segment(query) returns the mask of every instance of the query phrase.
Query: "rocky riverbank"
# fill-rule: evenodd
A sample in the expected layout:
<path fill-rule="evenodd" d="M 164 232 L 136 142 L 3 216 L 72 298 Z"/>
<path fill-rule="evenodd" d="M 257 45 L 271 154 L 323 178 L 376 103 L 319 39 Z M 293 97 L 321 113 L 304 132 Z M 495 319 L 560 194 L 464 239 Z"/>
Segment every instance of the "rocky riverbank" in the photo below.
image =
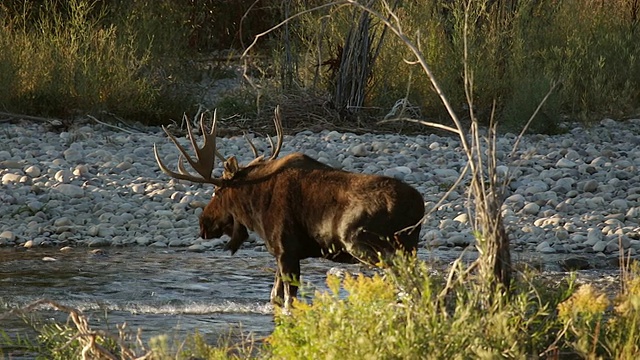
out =
<path fill-rule="evenodd" d="M 176 181 L 159 172 L 151 149 L 155 142 L 168 165 L 175 166 L 178 154 L 159 128 L 144 128 L 142 132 L 128 133 L 102 125 L 86 122 L 61 133 L 47 131 L 40 123 L 20 121 L 0 125 L 0 246 L 121 246 L 186 247 L 194 252 L 221 248 L 226 239 L 206 240 L 198 238 L 198 216 L 213 192 L 211 186 Z M 503 212 L 514 251 L 531 251 L 541 254 L 580 254 L 589 259 L 605 259 L 617 256 L 620 245 L 634 257 L 640 250 L 640 119 L 621 122 L 606 119 L 590 128 L 577 126 L 562 136 L 528 135 L 523 139 L 517 152 L 509 156 L 516 138 L 514 134 L 505 134 L 498 139 L 499 172 L 513 178 L 506 191 Z M 418 188 L 423 195 L 428 209 L 432 209 L 457 178 L 466 163 L 456 138 L 433 135 L 362 135 L 324 131 L 319 133 L 305 132 L 285 137 L 282 154 L 299 151 L 333 166 L 356 172 L 377 173 L 400 178 Z M 422 228 L 422 246 L 443 251 L 460 250 L 475 242 L 468 224 L 466 196 L 462 187 L 452 192 L 446 201 L 431 214 Z M 231 137 L 218 140 L 218 147 L 225 156 L 236 155 L 242 164 L 253 158 L 243 137 Z M 245 246 L 264 250 L 261 239 L 253 238 Z M 268 150 L 267 140 L 257 137 L 254 141 L 261 149 Z"/>

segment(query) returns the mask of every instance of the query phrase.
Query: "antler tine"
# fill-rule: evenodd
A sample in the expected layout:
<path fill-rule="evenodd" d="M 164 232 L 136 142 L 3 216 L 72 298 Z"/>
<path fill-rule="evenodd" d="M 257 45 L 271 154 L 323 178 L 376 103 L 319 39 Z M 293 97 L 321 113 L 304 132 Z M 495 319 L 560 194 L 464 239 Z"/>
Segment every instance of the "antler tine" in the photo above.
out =
<path fill-rule="evenodd" d="M 202 130 L 204 138 L 204 144 L 202 148 L 199 148 L 194 137 L 191 125 L 189 121 L 186 122 L 189 139 L 196 154 L 197 162 L 192 158 L 174 136 L 163 126 L 163 130 L 169 137 L 178 149 L 180 153 L 178 161 L 178 173 L 168 169 L 161 160 L 156 146 L 154 143 L 154 153 L 158 164 L 161 170 L 168 175 L 175 178 L 200 183 L 210 183 L 218 186 L 222 185 L 222 180 L 211 177 L 214 166 L 215 157 L 225 158 L 216 150 L 215 126 L 216 120 L 214 112 L 214 119 L 211 132 L 207 134 L 204 123 L 204 115 L 200 119 L 200 126 Z M 184 168 L 183 159 L 186 159 L 193 169 L 195 169 L 201 177 L 198 177 L 191 174 Z"/>
<path fill-rule="evenodd" d="M 277 158 L 282 147 L 283 141 L 283 133 L 281 119 L 280 107 L 279 105 L 275 107 L 274 116 L 274 125 L 275 123 L 277 142 L 274 149 L 270 136 L 269 140 L 272 146 L 273 151 L 271 156 L 268 160 L 273 160 Z"/>
<path fill-rule="evenodd" d="M 188 173 L 184 168 L 182 164 L 184 156 L 181 154 L 178 161 L 179 174 L 169 169 L 162 161 L 159 154 L 156 143 L 154 145 L 154 154 L 157 162 L 160 168 L 163 172 L 171 177 L 178 179 L 185 180 L 198 183 L 211 183 L 219 187 L 222 183 L 219 179 L 211 178 L 207 179 L 194 176 Z M 167 131 L 163 126 L 163 130 Z"/>
<path fill-rule="evenodd" d="M 248 137 L 246 132 L 243 131 L 243 135 L 245 139 L 248 143 L 254 156 L 254 159 L 256 159 L 260 157 L 258 153 L 257 149 L 253 143 Z"/>
<path fill-rule="evenodd" d="M 205 144 L 207 140 L 207 138 L 211 138 L 212 139 L 215 156 L 219 158 L 222 162 L 226 162 L 228 160 L 217 150 L 216 143 L 216 135 L 217 113 L 217 109 L 214 109 L 212 124 L 211 130 L 209 134 L 210 135 L 205 136 Z M 200 124 L 203 135 L 206 134 L 206 130 L 203 121 L 204 113 L 201 118 L 201 120 Z"/>

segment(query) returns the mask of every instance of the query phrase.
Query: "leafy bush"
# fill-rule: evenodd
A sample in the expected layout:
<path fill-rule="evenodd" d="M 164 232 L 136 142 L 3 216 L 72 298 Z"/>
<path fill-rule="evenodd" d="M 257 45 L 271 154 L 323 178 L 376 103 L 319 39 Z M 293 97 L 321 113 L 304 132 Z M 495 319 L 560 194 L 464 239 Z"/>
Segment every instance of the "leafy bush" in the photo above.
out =
<path fill-rule="evenodd" d="M 568 287 L 564 287 L 542 294 L 533 285 L 516 290 L 512 299 L 503 298 L 500 292 L 492 293 L 475 281 L 455 284 L 450 288 L 430 275 L 430 269 L 425 262 L 412 260 L 400 264 L 396 272 L 385 277 L 348 276 L 342 281 L 334 277 L 326 279 L 331 292 L 317 294 L 311 304 L 298 302 L 290 315 L 277 315 L 275 331 L 267 341 L 270 357 L 278 358 L 405 359 L 495 358 L 500 357 L 522 358 L 543 352 L 559 325 L 556 319 L 555 306 L 565 298 Z M 343 289 L 348 294 L 344 298 Z"/>

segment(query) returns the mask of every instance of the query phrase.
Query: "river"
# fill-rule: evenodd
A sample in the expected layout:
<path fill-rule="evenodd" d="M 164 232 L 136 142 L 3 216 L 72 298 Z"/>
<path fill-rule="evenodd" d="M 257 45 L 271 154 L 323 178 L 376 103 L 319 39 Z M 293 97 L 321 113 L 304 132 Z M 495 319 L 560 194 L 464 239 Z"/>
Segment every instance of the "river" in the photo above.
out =
<path fill-rule="evenodd" d="M 126 322 L 129 329 L 142 329 L 143 340 L 164 333 L 179 339 L 197 329 L 208 340 L 213 341 L 229 335 L 231 329 L 240 327 L 245 334 L 251 332 L 259 338 L 269 334 L 273 329 L 273 309 L 268 300 L 273 279 L 275 261 L 269 253 L 242 249 L 235 257 L 219 251 L 197 253 L 178 249 L 160 249 L 136 247 L 98 249 L 78 248 L 63 251 L 53 248 L 0 248 L 0 329 L 11 336 L 34 333 L 20 316 L 7 313 L 12 309 L 20 308 L 40 299 L 48 299 L 84 311 L 93 326 L 115 330 L 115 325 Z M 308 297 L 316 289 L 325 289 L 326 272 L 336 270 L 352 272 L 371 271 L 360 265 L 342 265 L 319 259 L 310 259 L 302 262 L 303 283 Z M 46 308 L 29 314 L 41 321 L 65 321 L 67 315 Z M 581 277 L 588 281 L 608 276 L 613 284 L 616 280 L 615 270 L 600 270 L 595 272 L 581 272 Z M 438 254 L 436 261 L 443 268 L 459 254 L 455 252 Z M 419 256 L 424 259 L 433 258 L 433 254 L 421 249 Z M 556 276 L 565 276 L 560 272 L 547 272 Z"/>

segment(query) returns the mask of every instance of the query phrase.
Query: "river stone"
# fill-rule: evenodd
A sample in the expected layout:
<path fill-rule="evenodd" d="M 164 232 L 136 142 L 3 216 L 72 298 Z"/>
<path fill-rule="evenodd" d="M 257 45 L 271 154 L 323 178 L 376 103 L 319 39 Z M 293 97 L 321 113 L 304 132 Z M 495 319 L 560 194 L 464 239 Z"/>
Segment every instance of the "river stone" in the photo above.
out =
<path fill-rule="evenodd" d="M 200 253 L 206 251 L 206 247 L 200 244 L 195 244 L 187 247 L 187 251 Z"/>
<path fill-rule="evenodd" d="M 157 225 L 158 229 L 170 229 L 174 227 L 172 222 L 168 220 L 160 220 Z"/>
<path fill-rule="evenodd" d="M 54 176 L 54 179 L 60 183 L 67 183 L 71 182 L 73 175 L 69 170 L 58 170 Z"/>
<path fill-rule="evenodd" d="M 556 168 L 576 168 L 577 166 L 577 164 L 575 162 L 565 158 L 560 158 L 556 163 Z"/>
<path fill-rule="evenodd" d="M 457 234 L 453 234 L 449 237 L 448 242 L 449 243 L 454 245 L 455 246 L 464 248 L 470 246 L 473 240 L 474 240 L 473 236 L 470 235 L 472 234 L 465 234 L 459 233 Z"/>
<path fill-rule="evenodd" d="M 80 161 L 83 157 L 83 154 L 80 150 L 72 149 L 71 148 L 66 150 L 63 153 L 64 159 L 70 163 L 75 163 Z"/>
<path fill-rule="evenodd" d="M 6 230 L 1 233 L 0 234 L 0 239 L 5 240 L 9 242 L 14 242 L 16 238 L 15 234 L 11 231 L 10 230 Z"/>
<path fill-rule="evenodd" d="M 90 247 L 99 247 L 108 246 L 112 243 L 111 242 L 109 239 L 103 238 L 90 239 L 87 245 Z"/>
<path fill-rule="evenodd" d="M 608 243 L 602 239 L 594 244 L 592 248 L 594 252 L 603 252 L 606 248 Z"/>
<path fill-rule="evenodd" d="M 39 177 L 41 175 L 41 171 L 39 167 L 35 165 L 30 165 L 32 166 L 29 166 L 24 170 L 27 175 L 33 178 Z"/>
<path fill-rule="evenodd" d="M 561 241 L 564 241 L 569 239 L 569 232 L 564 229 L 557 229 L 555 233 L 556 238 Z"/>
<path fill-rule="evenodd" d="M 362 157 L 369 155 L 365 145 L 366 144 L 357 144 L 353 146 L 352 146 L 349 151 L 355 156 Z"/>
<path fill-rule="evenodd" d="M 556 251 L 555 249 L 551 247 L 549 243 L 546 241 L 544 241 L 542 242 L 536 246 L 536 250 L 539 252 L 544 253 L 555 253 Z"/>
<path fill-rule="evenodd" d="M 99 225 L 98 227 L 97 236 L 103 238 L 109 237 L 113 237 L 115 233 L 115 229 L 112 227 L 105 226 L 103 225 Z"/>
<path fill-rule="evenodd" d="M 128 161 L 123 161 L 116 165 L 116 168 L 122 170 L 128 170 L 132 168 L 132 164 Z"/>
<path fill-rule="evenodd" d="M 72 224 L 71 220 L 67 217 L 61 217 L 54 220 L 54 226 L 59 227 L 72 225 Z"/>
<path fill-rule="evenodd" d="M 23 167 L 23 163 L 22 163 L 18 161 L 9 160 L 5 160 L 5 161 L 0 162 L 0 168 L 11 169 L 20 169 Z"/>
<path fill-rule="evenodd" d="M 35 212 L 37 212 L 43 209 L 44 208 L 44 204 L 42 202 L 35 200 L 31 200 L 33 201 L 30 201 L 26 204 L 30 211 Z"/>
<path fill-rule="evenodd" d="M 587 257 L 581 256 L 573 256 L 560 260 L 560 264 L 564 271 L 573 271 L 590 269 L 592 267 L 591 263 Z"/>
<path fill-rule="evenodd" d="M 147 246 L 151 243 L 152 240 L 149 237 L 145 236 L 140 236 L 142 237 L 137 237 L 136 240 L 135 240 L 138 245 Z"/>
<path fill-rule="evenodd" d="M 534 215 L 539 213 L 540 207 L 538 204 L 534 203 L 529 203 L 525 205 L 522 210 L 523 213 L 529 215 Z"/>
<path fill-rule="evenodd" d="M 596 228 L 593 228 L 589 230 L 587 235 L 587 239 L 584 243 L 585 245 L 592 246 L 603 239 L 603 235 L 600 229 Z"/>
<path fill-rule="evenodd" d="M 462 224 L 467 224 L 469 219 L 468 218 L 468 213 L 462 213 L 454 218 L 453 220 Z"/>
<path fill-rule="evenodd" d="M 7 173 L 2 176 L 1 182 L 3 185 L 7 185 L 11 183 L 18 183 L 22 177 L 24 175 L 11 173 Z"/>
<path fill-rule="evenodd" d="M 82 198 L 84 195 L 84 190 L 80 187 L 76 185 L 70 184 L 59 184 L 52 187 L 61 193 L 69 197 L 76 198 Z"/>
<path fill-rule="evenodd" d="M 89 169 L 87 165 L 85 164 L 80 164 L 76 166 L 73 171 L 73 175 L 78 176 L 78 177 L 85 176 L 89 173 Z"/>
<path fill-rule="evenodd" d="M 611 206 L 615 209 L 616 209 L 622 212 L 626 212 L 628 208 L 628 203 L 626 200 L 622 199 L 616 199 L 611 202 Z"/>
<path fill-rule="evenodd" d="M 168 244 L 168 247 L 180 247 L 185 246 L 185 244 L 183 240 L 177 239 L 173 239 L 175 240 L 170 240 Z"/>

